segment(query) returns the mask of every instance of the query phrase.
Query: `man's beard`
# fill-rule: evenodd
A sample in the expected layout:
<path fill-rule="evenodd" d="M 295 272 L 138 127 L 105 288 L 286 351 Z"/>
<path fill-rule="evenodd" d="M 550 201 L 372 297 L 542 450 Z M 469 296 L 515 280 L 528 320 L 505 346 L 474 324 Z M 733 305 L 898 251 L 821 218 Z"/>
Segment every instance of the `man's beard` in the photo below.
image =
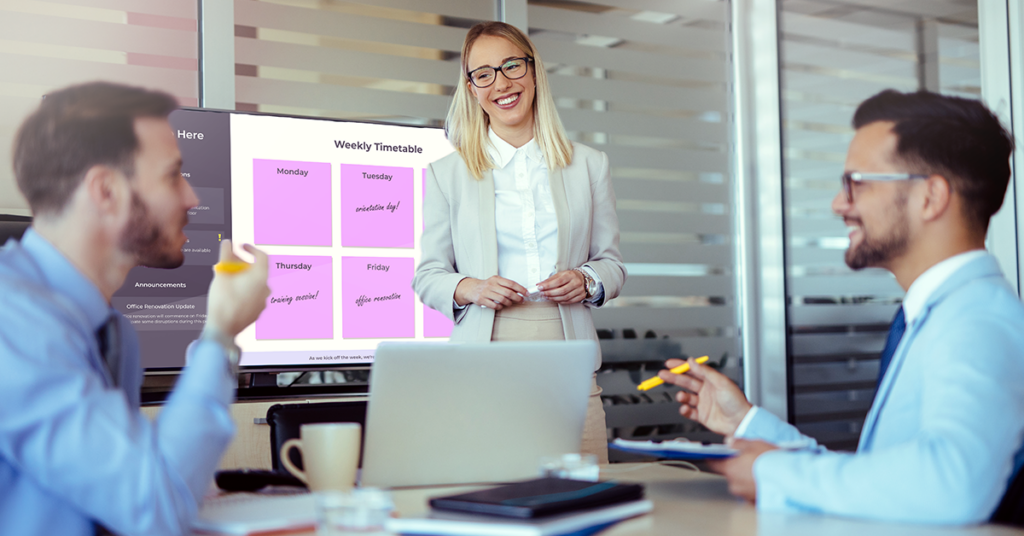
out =
<path fill-rule="evenodd" d="M 906 194 L 902 192 L 890 207 L 888 213 L 892 216 L 888 235 L 874 238 L 869 235 L 861 220 L 861 227 L 863 236 L 860 244 L 855 249 L 852 244 L 845 253 L 845 262 L 852 270 L 858 270 L 869 267 L 878 267 L 905 253 L 908 246 L 908 221 L 906 212 L 907 200 Z"/>
<path fill-rule="evenodd" d="M 123 251 L 133 256 L 138 265 L 154 268 L 176 268 L 182 265 L 184 261 L 184 255 L 180 248 L 175 247 L 170 238 L 163 234 L 158 224 L 152 218 L 147 207 L 137 193 L 133 191 L 131 212 L 129 216 L 129 222 L 120 239 L 120 246 Z M 185 212 L 181 226 L 187 225 L 188 217 Z"/>

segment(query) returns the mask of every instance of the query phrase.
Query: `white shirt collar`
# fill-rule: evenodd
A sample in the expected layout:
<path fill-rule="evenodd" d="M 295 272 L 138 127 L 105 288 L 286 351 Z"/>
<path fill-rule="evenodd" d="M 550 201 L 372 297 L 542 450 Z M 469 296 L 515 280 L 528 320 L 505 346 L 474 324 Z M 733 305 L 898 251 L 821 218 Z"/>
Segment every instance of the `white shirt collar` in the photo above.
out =
<path fill-rule="evenodd" d="M 919 315 L 930 296 L 953 274 L 969 262 L 987 254 L 987 250 L 981 249 L 959 254 L 944 260 L 932 266 L 918 277 L 911 285 L 907 292 L 902 304 L 905 316 L 906 324 L 910 325 Z"/>
<path fill-rule="evenodd" d="M 498 169 L 502 169 L 507 166 L 519 151 L 523 151 L 528 158 L 537 162 L 544 162 L 543 154 L 540 150 L 535 138 L 532 139 L 520 148 L 516 148 L 501 138 L 489 126 L 488 133 L 490 144 L 487 149 L 490 157 Z"/>

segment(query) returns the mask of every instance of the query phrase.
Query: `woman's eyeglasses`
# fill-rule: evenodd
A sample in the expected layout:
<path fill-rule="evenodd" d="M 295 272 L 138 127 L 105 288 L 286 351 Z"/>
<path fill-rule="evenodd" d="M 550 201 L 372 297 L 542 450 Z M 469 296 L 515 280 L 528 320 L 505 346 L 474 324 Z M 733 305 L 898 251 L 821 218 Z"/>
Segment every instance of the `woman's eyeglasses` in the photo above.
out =
<path fill-rule="evenodd" d="M 853 193 L 852 186 L 854 182 L 859 182 L 868 180 L 873 181 L 898 181 L 916 179 L 927 179 L 929 175 L 901 173 L 874 173 L 848 172 L 841 175 L 842 186 L 848 203 L 853 203 Z"/>
<path fill-rule="evenodd" d="M 528 63 L 533 59 L 528 57 L 522 57 L 509 59 L 499 67 L 484 66 L 469 72 L 467 75 L 473 85 L 478 88 L 485 88 L 491 86 L 495 81 L 499 70 L 508 80 L 514 80 L 523 78 L 528 73 Z"/>

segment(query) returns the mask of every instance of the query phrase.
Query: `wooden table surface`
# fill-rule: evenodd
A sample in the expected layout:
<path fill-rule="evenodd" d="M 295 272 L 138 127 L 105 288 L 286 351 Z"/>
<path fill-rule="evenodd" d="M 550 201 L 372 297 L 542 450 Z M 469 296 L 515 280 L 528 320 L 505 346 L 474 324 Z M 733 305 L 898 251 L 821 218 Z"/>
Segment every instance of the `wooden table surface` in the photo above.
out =
<path fill-rule="evenodd" d="M 874 522 L 823 515 L 758 513 L 755 507 L 729 494 L 726 481 L 722 476 L 652 463 L 629 463 L 602 466 L 601 478 L 644 483 L 646 498 L 654 502 L 654 511 L 649 514 L 619 523 L 602 532 L 600 536 L 626 536 L 683 534 L 689 536 L 893 536 L 1023 536 L 1024 530 L 994 525 L 959 527 L 942 527 Z M 391 491 L 398 515 L 404 516 L 424 516 L 429 511 L 428 498 L 480 488 L 440 486 L 431 488 L 397 489 Z"/>

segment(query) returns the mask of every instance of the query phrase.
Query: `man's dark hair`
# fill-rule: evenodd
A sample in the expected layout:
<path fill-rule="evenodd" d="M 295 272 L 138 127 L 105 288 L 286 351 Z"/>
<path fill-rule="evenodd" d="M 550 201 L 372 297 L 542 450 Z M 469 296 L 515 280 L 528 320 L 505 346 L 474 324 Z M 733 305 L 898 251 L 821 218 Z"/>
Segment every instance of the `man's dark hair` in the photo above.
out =
<path fill-rule="evenodd" d="M 60 214 L 89 169 L 97 165 L 107 165 L 121 170 L 130 177 L 134 174 L 134 158 L 139 146 L 134 127 L 134 119 L 142 117 L 165 118 L 178 106 L 174 97 L 163 92 L 103 82 L 95 82 L 70 87 L 48 94 L 37 110 L 24 121 L 16 135 L 13 154 L 14 170 L 18 185 L 35 214 Z"/>
<path fill-rule="evenodd" d="M 1014 145 L 1012 137 L 1002 125 L 997 117 L 979 101 L 928 92 L 902 93 L 892 90 L 885 90 L 864 101 L 854 113 L 853 126 L 858 129 L 871 123 L 883 121 L 896 123 L 892 131 L 899 137 L 895 156 L 909 167 L 908 172 L 941 175 L 949 181 L 951 190 L 959 195 L 963 201 L 964 216 L 978 231 L 986 231 L 991 217 L 1002 205 L 1011 173 L 1009 160 Z"/>

